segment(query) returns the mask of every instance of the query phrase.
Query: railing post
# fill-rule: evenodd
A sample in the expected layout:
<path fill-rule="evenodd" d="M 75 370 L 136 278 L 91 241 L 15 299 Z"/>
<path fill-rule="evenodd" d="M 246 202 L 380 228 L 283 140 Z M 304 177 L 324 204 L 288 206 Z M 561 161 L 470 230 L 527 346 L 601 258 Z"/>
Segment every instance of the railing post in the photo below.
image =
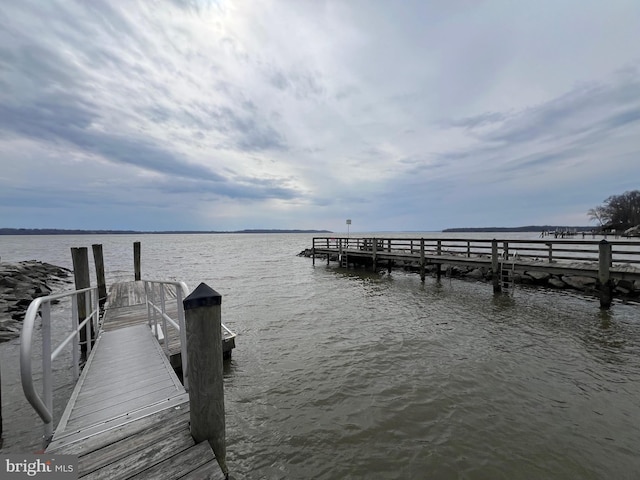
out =
<path fill-rule="evenodd" d="M 424 282 L 425 280 L 425 243 L 424 238 L 421 238 L 420 243 L 420 273 L 421 281 Z"/>
<path fill-rule="evenodd" d="M 98 288 L 99 303 L 101 310 L 106 302 L 107 295 L 105 276 L 103 254 L 103 249 L 101 244 L 93 244 L 92 247 L 95 266 L 96 276 L 96 280 Z"/>
<path fill-rule="evenodd" d="M 437 240 L 437 252 L 436 252 L 438 256 L 442 255 L 442 242 L 441 240 Z"/>
<path fill-rule="evenodd" d="M 88 252 L 85 246 L 80 248 L 71 248 L 72 260 L 74 273 L 75 287 L 78 290 L 90 287 L 90 282 L 88 258 Z M 77 295 L 76 299 L 77 303 L 79 323 L 83 321 L 88 316 L 88 312 L 85 299 L 86 293 L 82 293 Z M 81 356 L 82 360 L 86 360 L 87 356 L 87 342 L 91 341 L 93 334 L 87 335 L 87 329 L 80 329 Z"/>
<path fill-rule="evenodd" d="M 165 352 L 168 359 L 170 355 L 169 350 L 168 334 L 166 316 L 165 318 L 166 313 L 165 300 L 165 288 L 163 284 L 160 284 L 161 309 L 162 315 L 161 314 L 162 319 L 162 323 L 164 334 L 164 340 Z M 157 339 L 159 340 L 158 332 L 156 327 L 155 334 Z"/>
<path fill-rule="evenodd" d="M 471 248 L 470 243 L 472 242 L 468 241 L 467 242 L 467 257 L 470 258 L 471 256 Z"/>
<path fill-rule="evenodd" d="M 547 245 L 549 250 L 548 251 L 548 263 L 552 263 L 553 261 L 553 245 L 550 241 Z"/>
<path fill-rule="evenodd" d="M 598 282 L 600 293 L 600 307 L 603 309 L 607 309 L 611 306 L 613 293 L 613 286 L 610 277 L 610 268 L 612 261 L 612 248 L 610 243 L 603 239 L 599 244 L 599 259 Z"/>
<path fill-rule="evenodd" d="M 186 336 L 185 317 L 183 303 L 183 291 L 181 286 L 176 286 L 176 296 L 178 312 L 178 324 L 180 328 L 181 356 L 182 371 L 183 385 L 185 390 L 189 391 L 188 368 L 187 338 Z"/>
<path fill-rule="evenodd" d="M 492 239 L 492 271 L 493 289 L 494 293 L 501 293 L 501 286 L 499 268 L 498 243 L 496 239 Z"/>
<path fill-rule="evenodd" d="M 221 306 L 222 296 L 217 292 L 202 282 L 183 302 L 185 313 L 185 321 L 187 340 L 188 364 L 190 384 L 189 396 L 190 400 L 190 417 L 191 433 L 196 443 L 207 440 L 210 444 L 223 473 L 228 477 L 228 469 L 226 463 L 224 391 L 223 386 L 223 360 L 221 322 Z"/>
<path fill-rule="evenodd" d="M 327 266 L 329 266 L 330 262 L 330 255 L 329 251 L 327 251 Z M 330 247 L 329 242 L 329 238 L 327 238 L 326 241 L 326 246 L 327 250 L 329 250 Z"/>
<path fill-rule="evenodd" d="M 72 298 L 72 329 L 76 331 L 72 344 L 72 356 L 73 368 L 72 370 L 73 374 L 74 382 L 78 379 L 80 372 L 79 366 L 80 358 L 79 352 L 80 346 L 80 332 L 77 331 L 79 323 L 78 320 L 78 304 L 75 298 Z"/>
<path fill-rule="evenodd" d="M 503 258 L 506 260 L 510 259 L 509 258 L 509 248 L 508 243 L 509 242 L 505 241 L 503 243 Z"/>
<path fill-rule="evenodd" d="M 134 279 L 137 281 L 141 280 L 141 244 L 138 240 L 138 242 L 134 242 L 133 246 L 134 250 Z"/>
<path fill-rule="evenodd" d="M 42 323 L 42 359 L 43 391 L 43 402 L 46 408 L 52 417 L 50 422 L 44 424 L 44 445 L 46 445 L 53 435 L 53 403 L 52 364 L 51 355 L 52 351 L 51 344 L 51 327 L 50 302 L 44 302 L 41 307 Z"/>

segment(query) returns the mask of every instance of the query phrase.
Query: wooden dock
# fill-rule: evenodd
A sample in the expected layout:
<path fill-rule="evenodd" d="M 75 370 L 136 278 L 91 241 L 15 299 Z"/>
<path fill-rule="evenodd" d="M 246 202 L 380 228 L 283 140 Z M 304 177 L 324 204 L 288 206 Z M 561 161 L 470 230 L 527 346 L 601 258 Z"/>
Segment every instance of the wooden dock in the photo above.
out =
<path fill-rule="evenodd" d="M 107 303 L 100 333 L 46 452 L 79 455 L 79 479 L 194 479 L 224 478 L 209 442 L 196 443 L 190 432 L 189 396 L 173 368 L 164 348 L 159 343 L 148 324 L 148 308 L 145 301 L 144 283 L 139 281 L 113 284 Z M 179 335 L 167 336 L 170 351 L 179 350 Z M 165 292 L 171 299 L 171 290 Z"/>
<path fill-rule="evenodd" d="M 486 268 L 492 271 L 494 291 L 499 292 L 515 272 L 541 271 L 557 275 L 572 275 L 596 278 L 600 289 L 602 306 L 606 308 L 611 304 L 611 288 L 613 280 L 640 281 L 640 242 L 634 241 L 550 240 L 490 240 L 455 238 L 394 238 L 314 237 L 311 251 L 314 263 L 317 256 L 325 258 L 327 262 L 336 261 L 343 267 L 359 265 L 369 266 L 375 270 L 386 266 L 390 271 L 395 266 L 411 266 L 420 270 L 421 279 L 424 280 L 426 267 L 432 265 L 436 267 L 436 275 L 440 279 L 442 265 L 468 266 L 476 268 Z"/>

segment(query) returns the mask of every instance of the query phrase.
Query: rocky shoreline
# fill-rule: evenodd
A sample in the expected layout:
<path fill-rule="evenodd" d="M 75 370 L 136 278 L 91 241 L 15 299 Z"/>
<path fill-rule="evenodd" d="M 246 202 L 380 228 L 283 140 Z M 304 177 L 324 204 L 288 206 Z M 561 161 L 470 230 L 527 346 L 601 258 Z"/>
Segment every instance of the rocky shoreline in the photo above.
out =
<path fill-rule="evenodd" d="M 53 288 L 70 282 L 71 270 L 50 264 L 33 260 L 14 263 L 0 263 L 0 342 L 7 341 L 20 335 L 22 321 L 29 305 L 33 299 L 50 294 Z"/>
<path fill-rule="evenodd" d="M 596 278 L 587 276 L 575 275 L 558 275 L 534 270 L 526 271 L 515 271 L 513 280 L 515 284 L 539 286 L 555 289 L 571 289 L 583 292 L 589 295 L 598 295 Z M 482 267 L 478 268 L 462 266 L 442 266 L 442 276 L 457 278 L 466 278 L 472 280 L 490 282 L 494 278 L 490 267 Z M 618 280 L 613 279 L 614 296 L 627 299 L 636 299 L 640 297 L 640 281 Z M 403 261 L 394 265 L 394 267 L 413 272 L 420 272 L 419 262 Z M 435 276 L 437 267 L 433 265 L 426 265 L 425 270 L 428 275 Z M 311 249 L 304 249 L 297 256 L 312 257 Z M 318 255 L 317 258 L 327 258 L 323 255 Z M 386 270 L 386 266 L 381 266 L 380 270 Z M 337 257 L 331 259 L 337 262 Z"/>

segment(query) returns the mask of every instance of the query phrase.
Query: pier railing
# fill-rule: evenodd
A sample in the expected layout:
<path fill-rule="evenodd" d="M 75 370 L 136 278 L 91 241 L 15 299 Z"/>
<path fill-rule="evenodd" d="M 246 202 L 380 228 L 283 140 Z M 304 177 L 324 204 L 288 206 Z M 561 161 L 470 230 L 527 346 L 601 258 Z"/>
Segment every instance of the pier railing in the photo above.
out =
<path fill-rule="evenodd" d="M 44 441 L 46 445 L 53 435 L 54 420 L 53 415 L 53 386 L 52 363 L 70 343 L 73 357 L 71 367 L 74 383 L 78 379 L 80 372 L 80 347 L 81 331 L 85 328 L 86 348 L 87 355 L 91 352 L 92 344 L 92 330 L 97 333 L 99 324 L 98 286 L 68 292 L 35 298 L 29 305 L 23 324 L 21 336 L 20 358 L 21 380 L 25 396 L 44 423 Z M 52 343 L 52 332 L 51 307 L 52 303 L 70 297 L 71 301 L 72 312 L 71 317 L 71 331 L 60 344 L 54 347 Z M 41 314 L 42 356 L 42 397 L 36 390 L 33 377 L 32 365 L 33 349 L 33 334 L 38 314 Z M 79 302 L 87 314 L 85 318 L 79 319 Z"/>
<path fill-rule="evenodd" d="M 473 258 L 492 257 L 492 243 L 497 240 L 498 252 L 501 258 L 509 260 L 517 249 L 519 259 L 537 260 L 552 263 L 559 261 L 578 261 L 597 262 L 599 258 L 599 247 L 601 242 L 597 240 L 561 239 L 541 239 L 537 240 L 511 239 L 506 240 L 446 238 L 403 238 L 371 237 L 313 237 L 313 252 L 324 252 L 329 251 L 349 253 L 355 251 L 398 254 L 409 257 L 414 256 L 419 259 L 420 255 L 433 256 L 451 256 Z M 612 248 L 612 263 L 640 264 L 640 241 L 614 241 L 607 242 Z"/>
<path fill-rule="evenodd" d="M 188 392 L 187 340 L 186 340 L 185 317 L 183 305 L 183 301 L 189 294 L 188 288 L 185 282 L 169 281 L 143 280 L 145 288 L 148 320 L 148 323 L 160 343 L 163 340 L 166 355 L 169 357 L 169 352 L 168 325 L 178 332 L 180 340 L 181 360 L 182 365 L 183 383 L 184 387 Z M 167 314 L 166 286 L 172 286 L 175 290 L 176 298 L 170 300 L 175 300 L 176 304 L 176 320 Z M 159 319 L 162 323 L 162 333 L 158 326 Z"/>

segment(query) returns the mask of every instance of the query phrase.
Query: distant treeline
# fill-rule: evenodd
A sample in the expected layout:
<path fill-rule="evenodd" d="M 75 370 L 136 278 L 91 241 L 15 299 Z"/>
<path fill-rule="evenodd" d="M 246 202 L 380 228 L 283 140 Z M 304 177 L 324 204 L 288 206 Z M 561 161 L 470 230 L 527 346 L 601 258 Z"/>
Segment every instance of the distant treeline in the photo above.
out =
<path fill-rule="evenodd" d="M 510 227 L 488 227 L 466 228 L 453 228 L 445 229 L 442 231 L 451 233 L 455 232 L 459 233 L 470 232 L 531 232 L 554 231 L 567 232 L 565 231 L 590 232 L 593 230 L 598 230 L 598 227 L 588 226 L 557 226 L 546 225 L 542 226 L 532 226 Z"/>
<path fill-rule="evenodd" d="M 128 234 L 245 234 L 268 233 L 332 233 L 331 231 L 325 230 L 291 230 L 269 229 L 248 229 L 236 231 L 154 231 L 115 230 L 91 230 L 69 229 L 32 229 L 0 228 L 0 235 L 95 235 Z"/>

